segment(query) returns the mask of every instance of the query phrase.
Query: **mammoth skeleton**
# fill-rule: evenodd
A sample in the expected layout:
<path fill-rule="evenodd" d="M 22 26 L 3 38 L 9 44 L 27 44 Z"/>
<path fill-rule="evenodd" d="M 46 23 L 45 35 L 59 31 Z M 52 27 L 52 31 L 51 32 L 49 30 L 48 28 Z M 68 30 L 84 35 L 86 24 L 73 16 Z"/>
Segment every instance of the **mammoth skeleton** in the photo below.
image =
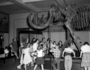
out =
<path fill-rule="evenodd" d="M 29 23 L 29 26 L 33 27 L 33 28 L 41 30 L 51 25 L 50 24 L 54 23 L 57 20 L 58 22 L 57 23 L 59 23 L 59 20 L 60 20 L 60 23 L 62 21 L 64 26 L 64 24 L 69 31 L 78 49 L 80 49 L 80 41 L 78 40 L 78 37 L 74 34 L 74 31 L 72 27 L 72 23 L 71 22 L 74 16 L 77 14 L 76 13 L 71 7 L 71 6 L 69 6 L 65 10 L 58 7 L 58 6 L 55 5 L 52 6 L 51 9 L 49 10 L 47 18 L 45 18 L 43 17 L 43 14 L 41 18 L 39 18 L 37 17 L 37 13 L 34 13 L 33 12 L 29 14 L 29 16 L 28 16 L 28 23 Z M 37 23 L 41 23 L 41 25 Z M 61 20 L 60 19 L 61 19 Z"/>
<path fill-rule="evenodd" d="M 74 7 L 74 11 L 71 7 L 72 6 L 69 6 L 65 9 L 59 8 L 58 6 L 54 5 L 52 5 L 50 10 L 48 11 L 48 15 L 45 19 L 44 17 L 44 13 L 41 17 L 40 19 L 37 14 L 38 13 L 31 12 L 28 17 L 28 25 L 36 29 L 43 29 L 49 26 L 51 25 L 49 24 L 54 24 L 54 25 L 58 24 L 62 24 L 58 22 L 62 22 L 66 21 L 67 16 L 72 16 L 72 14 L 76 15 L 72 18 L 71 23 L 70 23 L 74 30 L 78 30 L 78 31 L 82 30 L 86 30 L 87 28 L 87 31 L 90 27 L 90 23 L 89 25 L 90 21 L 90 15 L 89 17 L 90 13 L 89 14 L 90 10 L 90 9 L 88 5 L 82 6 L 75 8 Z"/>

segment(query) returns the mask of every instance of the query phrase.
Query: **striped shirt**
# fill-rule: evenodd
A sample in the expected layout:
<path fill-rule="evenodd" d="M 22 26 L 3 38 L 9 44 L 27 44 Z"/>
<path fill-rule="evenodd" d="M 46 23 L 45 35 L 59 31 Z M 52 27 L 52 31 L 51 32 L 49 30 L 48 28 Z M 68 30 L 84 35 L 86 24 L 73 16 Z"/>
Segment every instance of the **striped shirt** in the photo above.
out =
<path fill-rule="evenodd" d="M 54 58 L 60 58 L 60 55 L 61 51 L 57 48 L 53 48 L 49 51 L 53 53 Z"/>

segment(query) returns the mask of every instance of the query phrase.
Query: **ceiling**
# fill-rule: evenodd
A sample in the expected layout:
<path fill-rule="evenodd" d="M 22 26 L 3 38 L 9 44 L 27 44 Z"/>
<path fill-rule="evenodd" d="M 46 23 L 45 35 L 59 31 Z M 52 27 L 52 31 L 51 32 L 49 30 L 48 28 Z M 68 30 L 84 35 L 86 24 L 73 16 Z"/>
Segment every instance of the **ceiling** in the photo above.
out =
<path fill-rule="evenodd" d="M 65 9 L 67 5 L 70 5 L 76 3 L 74 4 L 80 5 L 89 4 L 90 2 L 90 0 L 0 0 L 0 12 L 2 13 L 11 14 L 24 13 L 29 13 L 31 11 L 35 12 L 39 12 L 48 11 L 53 3 L 54 4 L 61 6 L 60 7 Z"/>

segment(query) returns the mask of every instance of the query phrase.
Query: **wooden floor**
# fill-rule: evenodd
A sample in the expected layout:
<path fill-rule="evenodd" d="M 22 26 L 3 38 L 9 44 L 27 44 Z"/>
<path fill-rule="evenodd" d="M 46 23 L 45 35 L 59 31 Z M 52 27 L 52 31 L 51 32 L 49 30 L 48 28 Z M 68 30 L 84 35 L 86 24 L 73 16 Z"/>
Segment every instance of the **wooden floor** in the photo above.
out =
<path fill-rule="evenodd" d="M 7 59 L 9 60 L 6 60 L 5 64 L 1 59 L 0 62 L 0 70 L 20 70 L 16 68 L 18 67 L 17 66 L 19 65 L 19 60 Z M 83 70 L 83 68 L 81 68 L 81 66 L 80 62 L 73 62 L 72 69 L 73 70 Z M 50 60 L 45 60 L 44 69 L 47 70 L 52 70 L 51 65 L 51 64 Z M 64 64 L 61 60 L 60 65 L 60 70 L 66 70 L 64 68 Z M 27 70 L 33 70 L 33 67 L 30 66 L 29 65 Z M 37 70 L 41 70 L 39 66 L 37 69 Z M 24 68 L 20 69 L 23 70 L 24 70 Z"/>
<path fill-rule="evenodd" d="M 4 64 L 2 60 L 0 60 L 0 70 L 20 70 L 16 68 L 18 67 L 17 66 L 19 65 L 19 60 L 8 59 L 8 61 L 7 59 L 5 63 Z M 50 62 L 45 62 L 48 63 L 44 65 L 45 69 L 46 70 L 50 70 Z M 27 70 L 33 70 L 33 67 L 30 66 L 29 65 Z M 39 66 L 37 69 L 37 70 L 41 70 Z M 23 70 L 24 70 L 24 68 L 20 69 Z"/>

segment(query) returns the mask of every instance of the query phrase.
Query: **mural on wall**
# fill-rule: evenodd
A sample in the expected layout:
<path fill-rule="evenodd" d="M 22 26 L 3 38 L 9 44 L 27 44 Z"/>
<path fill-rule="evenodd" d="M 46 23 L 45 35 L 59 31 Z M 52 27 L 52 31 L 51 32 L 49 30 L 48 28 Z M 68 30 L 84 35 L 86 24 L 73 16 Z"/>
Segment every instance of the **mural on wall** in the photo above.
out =
<path fill-rule="evenodd" d="M 8 14 L 0 13 L 0 32 L 3 33 L 8 33 L 9 31 L 9 15 Z"/>

